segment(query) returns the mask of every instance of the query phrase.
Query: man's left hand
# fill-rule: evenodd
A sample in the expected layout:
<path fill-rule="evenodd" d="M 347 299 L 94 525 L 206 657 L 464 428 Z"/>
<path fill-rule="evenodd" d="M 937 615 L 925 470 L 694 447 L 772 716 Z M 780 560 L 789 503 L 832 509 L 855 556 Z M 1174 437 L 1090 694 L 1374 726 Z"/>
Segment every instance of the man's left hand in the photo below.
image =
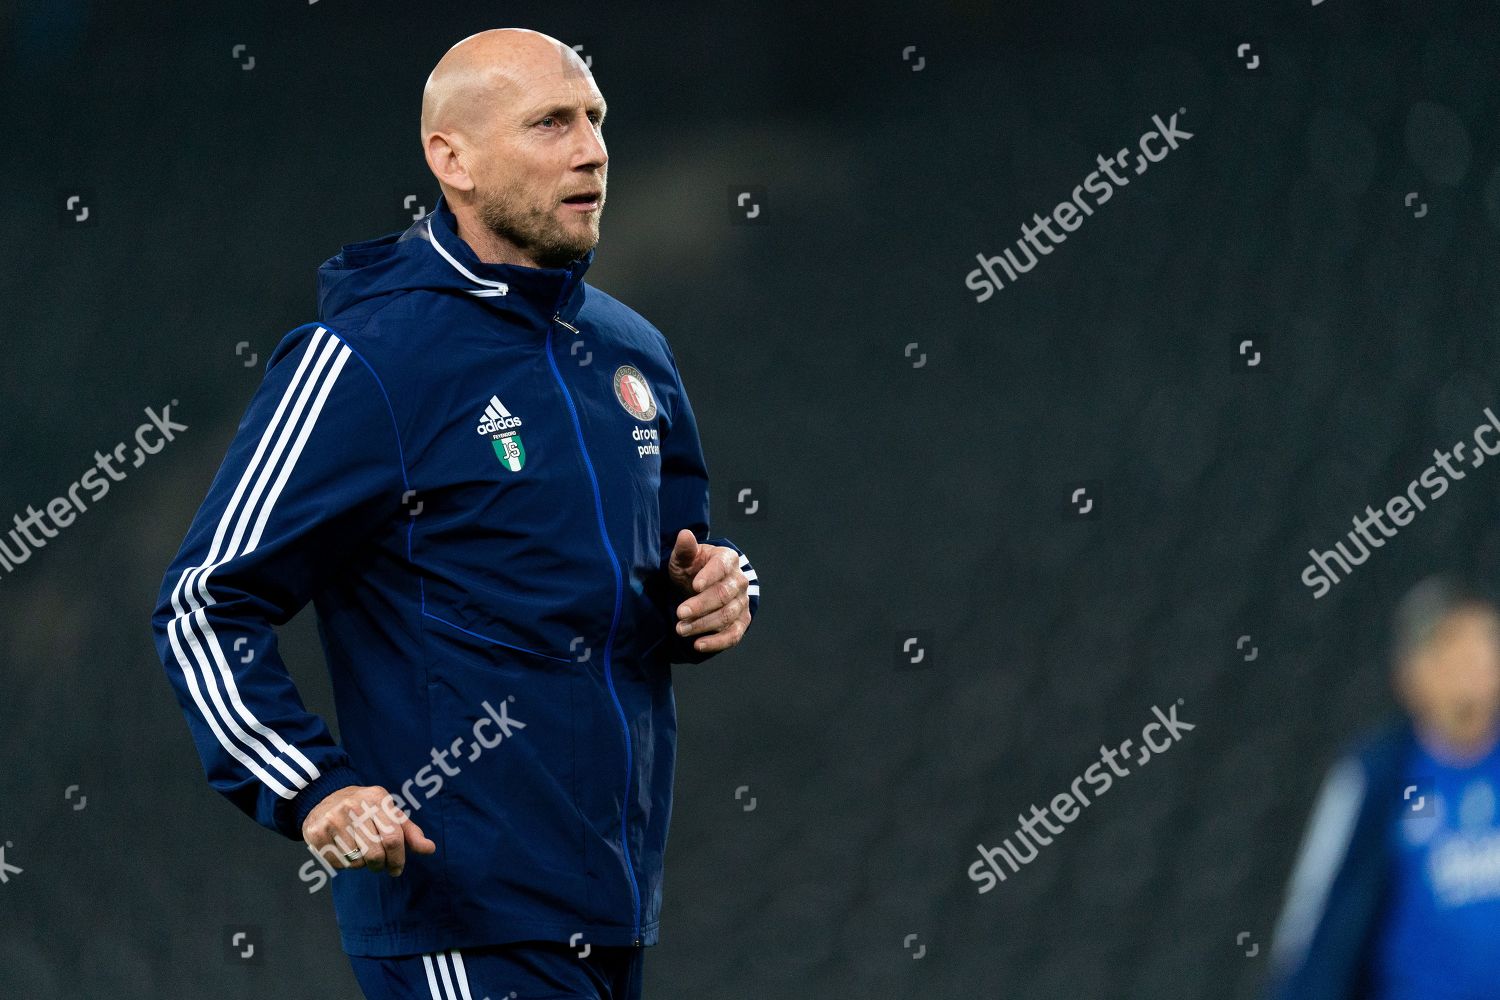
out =
<path fill-rule="evenodd" d="M 693 596 L 677 607 L 678 622 L 676 629 L 678 636 L 699 636 L 692 647 L 698 652 L 718 652 L 732 647 L 740 642 L 751 622 L 748 592 L 749 582 L 739 564 L 739 553 L 730 547 L 699 543 L 692 532 L 684 528 L 679 531 L 668 564 L 668 575 L 679 591 Z"/>

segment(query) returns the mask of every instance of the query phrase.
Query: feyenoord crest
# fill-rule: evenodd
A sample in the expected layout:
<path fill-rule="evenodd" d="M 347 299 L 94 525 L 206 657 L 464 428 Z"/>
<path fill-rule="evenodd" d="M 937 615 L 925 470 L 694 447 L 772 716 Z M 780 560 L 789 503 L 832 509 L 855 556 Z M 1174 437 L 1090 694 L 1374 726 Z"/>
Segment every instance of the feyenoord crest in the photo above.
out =
<path fill-rule="evenodd" d="M 521 419 L 512 415 L 497 397 L 493 394 L 478 423 L 477 432 L 481 435 L 489 435 L 496 454 L 501 464 L 512 472 L 519 472 L 525 463 L 526 453 L 518 428 L 522 426 Z"/>
<path fill-rule="evenodd" d="M 622 365 L 615 372 L 613 378 L 614 391 L 623 408 L 639 421 L 654 421 L 658 411 L 648 383 L 640 371 L 631 365 Z"/>

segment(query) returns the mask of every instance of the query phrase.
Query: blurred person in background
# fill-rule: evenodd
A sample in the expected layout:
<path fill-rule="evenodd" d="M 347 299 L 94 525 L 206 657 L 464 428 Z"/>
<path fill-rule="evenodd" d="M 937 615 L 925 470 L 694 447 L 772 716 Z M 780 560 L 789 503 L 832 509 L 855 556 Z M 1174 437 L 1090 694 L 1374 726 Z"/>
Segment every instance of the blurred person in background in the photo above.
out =
<path fill-rule="evenodd" d="M 1405 595 L 1396 610 L 1393 633 L 1393 685 L 1402 710 L 1400 717 L 1338 761 L 1326 776 L 1301 846 L 1272 945 L 1269 997 L 1283 1000 L 1500 1000 L 1500 826 L 1496 816 L 1500 777 L 1500 614 L 1490 596 L 1471 584 L 1447 575 L 1422 580 Z"/>

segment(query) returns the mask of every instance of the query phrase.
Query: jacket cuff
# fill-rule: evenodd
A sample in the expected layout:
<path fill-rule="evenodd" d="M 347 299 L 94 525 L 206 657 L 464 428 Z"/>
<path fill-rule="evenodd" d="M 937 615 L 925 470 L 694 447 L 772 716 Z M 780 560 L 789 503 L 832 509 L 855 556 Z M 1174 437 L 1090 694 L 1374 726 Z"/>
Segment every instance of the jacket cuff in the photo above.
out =
<path fill-rule="evenodd" d="M 291 800 L 291 808 L 288 812 L 289 829 L 283 826 L 282 832 L 292 840 L 303 841 L 302 827 L 308 814 L 322 801 L 334 792 L 346 787 L 365 785 L 364 781 L 354 769 L 347 765 L 337 765 L 325 770 Z"/>
<path fill-rule="evenodd" d="M 736 544 L 726 537 L 718 537 L 707 540 L 712 544 L 720 544 L 734 549 L 739 555 L 739 567 L 746 575 L 748 582 L 747 594 L 750 613 L 753 619 L 757 615 L 760 596 L 760 584 L 758 575 L 744 551 Z"/>

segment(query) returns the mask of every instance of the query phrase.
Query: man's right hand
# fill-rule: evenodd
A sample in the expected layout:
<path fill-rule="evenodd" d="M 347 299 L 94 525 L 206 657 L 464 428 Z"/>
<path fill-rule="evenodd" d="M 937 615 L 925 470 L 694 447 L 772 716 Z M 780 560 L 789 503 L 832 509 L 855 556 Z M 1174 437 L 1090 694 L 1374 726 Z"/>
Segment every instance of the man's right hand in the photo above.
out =
<path fill-rule="evenodd" d="M 374 871 L 387 871 L 392 877 L 402 875 L 408 849 L 420 854 L 433 854 L 437 847 L 395 803 L 394 798 L 382 786 L 349 786 L 333 792 L 314 807 L 303 823 L 302 834 L 309 848 L 334 867 L 354 869 L 367 866 Z M 351 860 L 344 855 L 353 851 L 361 851 L 361 857 Z"/>

